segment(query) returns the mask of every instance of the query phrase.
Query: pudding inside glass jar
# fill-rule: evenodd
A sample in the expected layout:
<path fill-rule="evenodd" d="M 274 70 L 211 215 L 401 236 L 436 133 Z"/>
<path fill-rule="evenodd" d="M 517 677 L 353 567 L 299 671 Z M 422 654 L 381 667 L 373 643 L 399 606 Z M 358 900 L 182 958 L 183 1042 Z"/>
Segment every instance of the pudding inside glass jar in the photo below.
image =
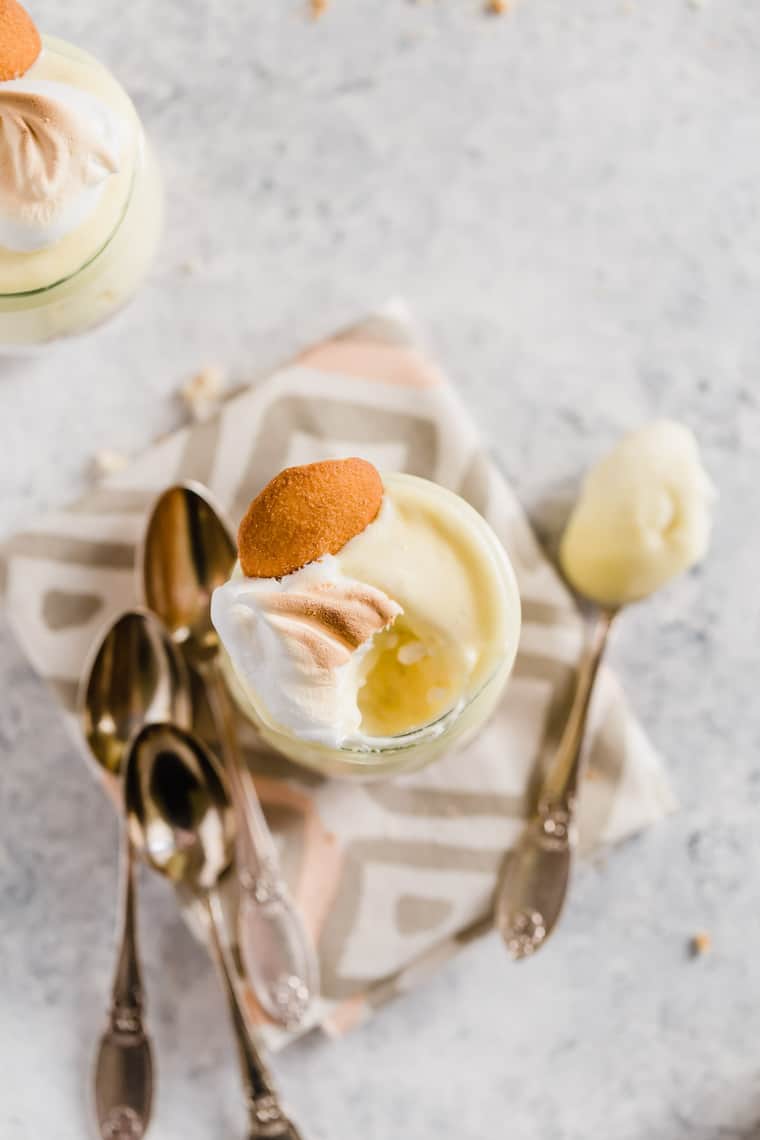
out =
<path fill-rule="evenodd" d="M 327 551 L 288 575 L 251 577 L 239 563 L 230 581 L 215 592 L 211 613 L 224 648 L 223 666 L 227 683 L 242 711 L 270 744 L 289 759 L 327 774 L 378 777 L 423 766 L 476 734 L 496 706 L 514 663 L 520 633 L 520 600 L 515 577 L 502 545 L 484 519 L 457 495 L 429 481 L 401 473 L 377 478 L 382 498 L 375 516 L 334 553 Z"/>
<path fill-rule="evenodd" d="M 104 321 L 131 298 L 147 273 L 160 236 L 163 207 L 162 184 L 156 161 L 131 100 L 107 69 L 89 54 L 57 38 L 45 36 L 37 59 L 20 78 L 0 83 L 0 242 L 0 352 L 15 353 L 32 350 L 59 338 L 77 334 Z"/>

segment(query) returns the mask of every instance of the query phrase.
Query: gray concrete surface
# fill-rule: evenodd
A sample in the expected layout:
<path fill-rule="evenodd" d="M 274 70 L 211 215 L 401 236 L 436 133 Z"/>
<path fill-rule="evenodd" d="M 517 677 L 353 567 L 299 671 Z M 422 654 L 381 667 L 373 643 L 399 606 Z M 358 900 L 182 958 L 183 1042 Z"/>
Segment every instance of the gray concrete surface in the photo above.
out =
<path fill-rule="evenodd" d="M 340 1044 L 310 1041 L 277 1061 L 279 1076 L 311 1139 L 512 1140 L 749 1140 L 760 1132 L 760 922 L 757 916 L 760 793 L 758 461 L 760 457 L 760 8 L 755 0 L 714 0 L 696 8 L 685 0 L 522 0 L 503 18 L 485 18 L 477 0 L 335 0 L 319 23 L 307 20 L 301 1 L 203 3 L 162 0 L 36 0 L 39 25 L 89 47 L 111 65 L 132 93 L 161 152 L 169 188 L 169 220 L 157 270 L 133 307 L 105 329 L 37 360 L 0 366 L 0 532 L 7 533 L 33 510 L 77 493 L 96 447 L 130 450 L 182 419 L 174 391 L 201 364 L 218 361 L 239 381 L 393 292 L 406 295 L 441 360 L 459 382 L 535 519 L 546 521 L 551 493 L 625 429 L 658 414 L 676 415 L 696 428 L 721 495 L 713 554 L 703 569 L 634 614 L 620 630 L 613 654 L 641 715 L 666 758 L 682 807 L 679 815 L 581 873 L 561 935 L 534 963 L 511 967 L 493 936 L 467 951 L 428 985 Z M 84 1089 L 112 963 L 116 828 L 110 809 L 65 740 L 55 708 L 0 624 L 0 1134 L 4 1140 L 78 1140 L 88 1134 Z M 143 951 L 161 1072 L 154 1140 L 243 1137 L 243 1121 L 230 1041 L 211 967 L 183 926 L 160 882 L 144 881 Z M 702 928 L 713 935 L 712 954 L 690 961 L 688 938 Z"/>

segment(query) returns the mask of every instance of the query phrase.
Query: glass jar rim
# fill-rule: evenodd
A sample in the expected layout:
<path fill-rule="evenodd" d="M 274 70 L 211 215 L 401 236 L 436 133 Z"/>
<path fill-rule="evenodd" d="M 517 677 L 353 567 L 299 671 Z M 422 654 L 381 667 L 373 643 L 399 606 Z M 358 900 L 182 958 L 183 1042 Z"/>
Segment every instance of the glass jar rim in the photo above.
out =
<path fill-rule="evenodd" d="M 45 295 L 73 280 L 81 274 L 102 256 L 114 240 L 121 228 L 131 205 L 137 177 L 138 164 L 135 164 L 128 191 L 126 195 L 123 207 L 112 230 L 102 245 L 98 248 L 80 265 L 70 272 L 50 283 L 33 289 L 10 292 L 0 292 L 0 301 L 8 301 Z"/>
<path fill-rule="evenodd" d="M 516 655 L 516 646 L 512 653 L 507 652 L 486 679 L 472 692 L 435 720 L 404 733 L 389 737 L 367 737 L 368 743 L 360 746 L 345 743 L 335 746 L 292 734 L 262 716 L 260 710 L 255 709 L 254 722 L 272 747 L 295 763 L 323 774 L 330 771 L 330 761 L 325 764 L 315 758 L 319 755 L 331 756 L 345 771 L 362 772 L 368 776 L 395 766 L 394 757 L 400 764 L 402 757 L 413 754 L 416 748 L 431 745 L 445 737 L 449 730 L 455 731 L 467 712 L 493 686 L 501 686 L 509 677 Z M 284 742 L 292 740 L 298 744 L 300 754 L 296 757 Z M 244 703 L 250 705 L 250 697 Z"/>
<path fill-rule="evenodd" d="M 459 701 L 439 717 L 418 727 L 396 735 L 387 737 L 366 737 L 367 743 L 357 744 L 348 742 L 340 744 L 334 749 L 344 760 L 371 766 L 373 757 L 384 757 L 404 752 L 417 746 L 439 738 L 450 728 L 454 726 L 471 705 L 495 682 L 504 674 L 508 675 L 514 663 L 517 646 L 511 654 L 507 652 L 491 672 L 474 691 Z"/>
<path fill-rule="evenodd" d="M 109 247 L 119 232 L 129 211 L 134 194 L 143 146 L 143 134 L 139 119 L 137 125 L 136 151 L 133 171 L 122 208 L 111 231 L 99 247 L 92 252 L 78 267 L 49 283 L 30 289 L 7 292 L 0 290 L 0 302 L 9 302 L 37 296 L 43 296 L 75 279 L 97 261 Z M 105 71 L 104 65 L 90 53 L 57 36 L 46 34 L 42 36 L 43 48 L 68 58 L 79 59 Z"/>

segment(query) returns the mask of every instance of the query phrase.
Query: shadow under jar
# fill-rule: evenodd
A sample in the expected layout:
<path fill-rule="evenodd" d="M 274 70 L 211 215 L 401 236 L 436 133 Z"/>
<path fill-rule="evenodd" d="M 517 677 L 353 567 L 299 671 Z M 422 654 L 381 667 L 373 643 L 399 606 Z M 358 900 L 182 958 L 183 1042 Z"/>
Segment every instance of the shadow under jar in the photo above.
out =
<path fill-rule="evenodd" d="M 370 729 L 361 740 L 334 747 L 297 736 L 271 717 L 256 691 L 242 678 L 227 653 L 222 652 L 222 667 L 227 685 L 242 713 L 274 749 L 294 762 L 330 776 L 378 779 L 424 767 L 456 746 L 462 747 L 475 737 L 496 708 L 513 667 L 519 640 L 521 616 L 519 592 L 514 572 L 501 543 L 483 517 L 456 494 L 429 481 L 411 475 L 393 474 L 383 477 L 386 491 L 400 508 L 421 503 L 457 549 L 457 554 L 471 562 L 474 601 L 484 638 L 477 666 L 461 686 L 451 677 L 453 700 L 433 718 L 389 734 L 373 736 Z M 389 630 L 376 636 L 373 646 L 373 666 L 367 671 L 359 697 L 360 708 L 372 707 L 373 699 L 383 701 L 389 691 L 398 693 L 402 707 L 405 693 L 420 682 L 409 670 L 424 668 L 425 662 L 397 663 L 399 637 L 403 643 L 416 616 L 405 610 Z M 439 614 L 444 639 L 442 653 L 446 654 L 446 613 Z M 387 564 L 399 559 L 399 551 L 386 551 Z M 382 674 L 382 683 L 372 674 L 375 668 Z M 370 584 L 385 588 L 382 580 Z M 388 677 L 388 670 L 395 670 L 397 675 Z"/>
<path fill-rule="evenodd" d="M 81 220 L 50 244 L 29 250 L 13 250 L 0 245 L 0 353 L 11 355 L 32 351 L 66 336 L 76 335 L 105 321 L 133 297 L 148 271 L 158 243 L 163 215 L 163 188 L 158 165 L 131 100 L 107 69 L 89 54 L 57 38 L 45 36 L 41 56 L 23 77 L 23 83 L 54 95 L 63 91 L 98 100 L 118 125 L 120 141 L 118 169 L 110 174 L 99 196 L 92 196 L 92 206 Z"/>

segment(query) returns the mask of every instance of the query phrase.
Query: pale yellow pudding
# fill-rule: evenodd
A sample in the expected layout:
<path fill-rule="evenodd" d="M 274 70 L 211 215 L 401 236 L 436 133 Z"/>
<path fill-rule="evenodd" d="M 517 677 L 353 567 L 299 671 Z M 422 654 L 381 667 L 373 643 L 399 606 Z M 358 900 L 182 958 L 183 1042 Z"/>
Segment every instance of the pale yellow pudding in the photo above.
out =
<path fill-rule="evenodd" d="M 588 473 L 562 539 L 560 558 L 565 577 L 583 595 L 610 609 L 640 600 L 701 560 L 708 549 L 711 525 L 711 507 L 716 493 L 701 463 L 696 440 L 688 428 L 672 421 L 660 420 L 628 435 Z"/>
<path fill-rule="evenodd" d="M 133 295 L 148 269 L 161 231 L 162 191 L 158 169 L 132 102 L 108 70 L 86 53 L 54 37 L 43 37 L 41 53 L 21 77 L 0 82 L 0 348 L 15 350 L 30 348 L 62 336 L 78 333 L 106 319 Z"/>
<path fill-rule="evenodd" d="M 225 649 L 227 678 L 237 701 L 272 745 L 293 760 L 329 773 L 379 775 L 428 763 L 456 741 L 476 733 L 497 703 L 513 664 L 520 632 L 520 603 L 515 578 L 503 548 L 482 517 L 454 493 L 414 476 L 395 474 L 382 477 L 382 502 L 374 518 L 333 553 L 314 548 L 317 558 L 281 577 L 247 576 L 239 566 L 229 583 L 214 592 L 212 617 Z"/>

